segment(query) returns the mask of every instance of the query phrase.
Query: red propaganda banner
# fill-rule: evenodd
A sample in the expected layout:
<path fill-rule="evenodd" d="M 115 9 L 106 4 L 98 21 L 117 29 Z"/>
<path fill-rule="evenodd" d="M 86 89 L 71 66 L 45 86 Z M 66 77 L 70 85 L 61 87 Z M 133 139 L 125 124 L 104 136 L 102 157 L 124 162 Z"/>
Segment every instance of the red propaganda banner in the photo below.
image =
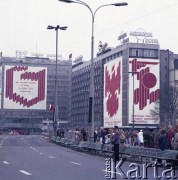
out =
<path fill-rule="evenodd" d="M 154 108 L 154 104 L 158 99 L 159 101 L 160 87 L 160 78 L 159 59 L 142 59 L 130 58 L 129 61 L 129 72 L 134 72 L 130 74 L 129 75 L 129 123 L 132 123 L 133 119 L 133 104 L 134 106 L 134 116 L 135 124 L 158 124 L 159 120 L 154 117 L 151 116 L 150 111 Z M 133 82 L 134 82 L 134 86 L 133 87 Z M 134 81 L 133 80 L 134 77 Z"/>
<path fill-rule="evenodd" d="M 4 71 L 4 78 L 5 76 L 4 83 L 4 108 L 7 109 L 41 109 L 45 110 L 46 108 L 46 104 L 47 98 L 46 100 L 47 78 L 47 68 L 45 67 L 19 66 L 6 65 Z"/>
<path fill-rule="evenodd" d="M 122 58 L 120 57 L 104 65 L 104 109 L 104 126 L 107 127 L 122 126 Z"/>

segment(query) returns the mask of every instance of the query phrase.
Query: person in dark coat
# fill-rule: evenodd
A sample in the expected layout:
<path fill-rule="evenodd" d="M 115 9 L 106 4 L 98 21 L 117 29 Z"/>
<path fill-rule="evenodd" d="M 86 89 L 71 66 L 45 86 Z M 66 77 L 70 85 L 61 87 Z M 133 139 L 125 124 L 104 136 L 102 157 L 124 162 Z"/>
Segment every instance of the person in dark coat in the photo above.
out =
<path fill-rule="evenodd" d="M 113 148 L 114 152 L 113 156 L 114 154 L 114 160 L 117 161 L 119 160 L 119 151 L 120 137 L 119 138 L 120 134 L 119 136 L 119 130 L 118 126 L 114 126 L 114 134 L 111 138 L 111 141 L 114 145 L 114 150 Z"/>
<path fill-rule="evenodd" d="M 159 148 L 162 150 L 169 149 L 169 145 L 166 133 L 165 129 L 162 129 L 161 134 L 158 140 L 159 142 Z"/>
<path fill-rule="evenodd" d="M 116 162 L 119 161 L 119 151 L 120 137 L 119 130 L 118 126 L 114 126 L 114 133 L 111 137 L 111 141 L 113 145 L 114 143 L 114 149 L 113 147 L 114 154 L 113 152 L 114 162 L 114 178 L 112 179 L 117 179 L 116 175 L 117 173 L 116 174 L 117 170 L 117 167 Z"/>
<path fill-rule="evenodd" d="M 102 143 L 103 144 L 105 144 L 105 140 L 106 138 L 105 137 L 106 133 L 104 129 L 101 130 Z"/>
<path fill-rule="evenodd" d="M 151 145 L 150 140 L 151 140 L 150 135 L 150 131 L 148 127 L 146 127 L 144 132 L 143 135 L 144 143 L 144 147 L 146 147 L 150 148 L 150 143 Z"/>
<path fill-rule="evenodd" d="M 94 142 L 97 142 L 98 135 L 97 128 L 96 128 L 94 132 Z"/>

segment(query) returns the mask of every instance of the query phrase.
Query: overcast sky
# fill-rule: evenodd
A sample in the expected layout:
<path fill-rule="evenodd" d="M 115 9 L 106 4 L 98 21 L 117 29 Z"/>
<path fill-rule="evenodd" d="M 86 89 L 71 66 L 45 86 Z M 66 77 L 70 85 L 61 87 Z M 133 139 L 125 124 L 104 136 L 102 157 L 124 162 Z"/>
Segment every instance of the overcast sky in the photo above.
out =
<path fill-rule="evenodd" d="M 84 6 L 77 4 L 69 4 L 60 2 L 57 0 L 0 0 L 0 51 L 2 51 L 4 56 L 15 56 L 16 50 L 26 50 L 29 55 L 36 52 L 44 54 L 55 54 L 55 31 L 48 30 L 46 29 L 49 24 L 55 26 L 58 24 L 62 26 L 68 26 L 68 30 L 59 32 L 59 52 L 64 58 L 68 58 L 69 54 L 73 53 L 73 59 L 78 56 L 82 55 L 86 60 L 90 59 L 91 45 L 91 15 L 88 9 Z M 149 32 L 153 33 L 154 38 L 159 40 L 161 49 L 169 49 L 178 55 L 178 0 L 126 0 L 129 6 L 119 7 L 110 6 L 102 8 L 96 13 L 95 20 L 95 55 L 98 50 L 98 43 L 101 39 L 102 43 L 107 42 L 109 46 L 114 47 L 118 46 L 120 43 L 117 39 L 121 32 L 127 31 L 125 32 L 135 31 L 139 28 L 142 28 Z M 120 2 L 124 2 L 124 0 L 83 0 L 94 10 L 99 6 L 104 4 Z"/>

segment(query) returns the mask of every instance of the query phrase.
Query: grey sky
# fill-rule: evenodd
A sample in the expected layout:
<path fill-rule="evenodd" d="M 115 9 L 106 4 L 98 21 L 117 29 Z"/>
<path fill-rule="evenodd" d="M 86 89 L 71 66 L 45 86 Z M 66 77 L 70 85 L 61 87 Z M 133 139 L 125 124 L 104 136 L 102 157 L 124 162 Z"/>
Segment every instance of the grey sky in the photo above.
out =
<path fill-rule="evenodd" d="M 1 25 L 0 36 L 0 51 L 2 51 L 4 56 L 15 56 L 16 50 L 26 50 L 29 55 L 36 52 L 44 54 L 55 54 L 55 32 L 45 29 L 49 25 L 54 25 L 68 26 L 67 31 L 59 31 L 59 53 L 66 59 L 71 52 L 74 58 L 83 54 L 84 59 L 90 59 L 91 43 L 91 14 L 87 8 L 78 4 L 68 4 L 62 3 L 57 0 L 0 0 L 0 21 Z M 123 7 L 104 7 L 98 11 L 95 17 L 95 54 L 98 49 L 98 42 L 100 41 L 109 43 L 107 45 L 114 47 L 120 44 L 120 43 L 117 39 L 122 31 L 133 31 L 139 28 L 142 28 L 153 33 L 155 39 L 158 39 L 162 49 L 169 49 L 178 54 L 178 0 L 125 0 L 130 5 Z M 124 0 L 121 1 L 111 0 L 84 0 L 94 11 L 99 5 L 120 2 L 124 2 Z"/>

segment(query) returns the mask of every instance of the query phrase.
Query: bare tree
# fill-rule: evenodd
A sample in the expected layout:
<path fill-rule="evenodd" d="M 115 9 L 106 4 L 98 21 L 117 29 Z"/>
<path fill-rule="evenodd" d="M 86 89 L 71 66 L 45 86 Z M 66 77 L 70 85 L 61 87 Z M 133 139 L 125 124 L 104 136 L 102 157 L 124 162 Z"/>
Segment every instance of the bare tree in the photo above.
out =
<path fill-rule="evenodd" d="M 176 119 L 178 118 L 178 88 L 170 86 L 168 90 L 165 94 L 166 100 L 164 103 L 164 107 L 163 105 L 165 112 L 167 112 L 168 116 L 174 125 Z"/>
<path fill-rule="evenodd" d="M 169 86 L 165 91 L 160 94 L 160 100 L 155 102 L 154 110 L 153 108 L 150 112 L 150 113 L 153 117 L 163 119 L 165 117 L 173 124 L 175 124 L 176 119 L 178 119 L 178 88 L 171 86 Z"/>
<path fill-rule="evenodd" d="M 150 114 L 156 119 L 160 119 L 160 102 L 161 101 L 157 100 L 154 105 L 154 109 L 152 109 L 150 110 Z"/>

